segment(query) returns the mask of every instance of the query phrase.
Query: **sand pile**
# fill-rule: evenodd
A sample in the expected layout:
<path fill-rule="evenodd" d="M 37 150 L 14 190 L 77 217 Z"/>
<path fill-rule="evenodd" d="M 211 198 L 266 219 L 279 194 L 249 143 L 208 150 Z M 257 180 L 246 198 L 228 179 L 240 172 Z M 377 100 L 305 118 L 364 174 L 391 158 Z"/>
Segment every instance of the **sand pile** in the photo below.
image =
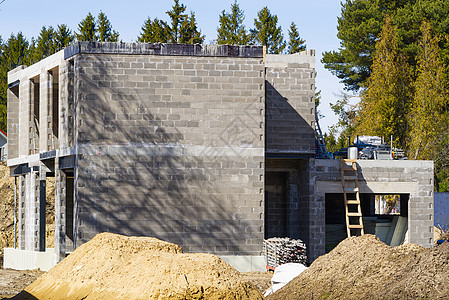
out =
<path fill-rule="evenodd" d="M 267 299 L 409 299 L 428 298 L 432 299 L 449 298 L 449 242 L 436 248 L 426 249 L 413 244 L 408 244 L 392 248 L 380 241 L 374 235 L 363 235 L 365 236 L 347 238 L 328 254 L 320 257 L 304 272 Z"/>
<path fill-rule="evenodd" d="M 258 290 L 251 284 L 243 279 L 239 272 L 216 256 L 209 254 L 183 254 L 180 246 L 153 238 L 137 237 L 128 237 L 107 233 L 98 235 L 89 242 L 82 245 L 61 262 L 26 288 L 16 299 L 23 299 L 28 294 L 40 299 L 216 299 L 264 299 Z"/>

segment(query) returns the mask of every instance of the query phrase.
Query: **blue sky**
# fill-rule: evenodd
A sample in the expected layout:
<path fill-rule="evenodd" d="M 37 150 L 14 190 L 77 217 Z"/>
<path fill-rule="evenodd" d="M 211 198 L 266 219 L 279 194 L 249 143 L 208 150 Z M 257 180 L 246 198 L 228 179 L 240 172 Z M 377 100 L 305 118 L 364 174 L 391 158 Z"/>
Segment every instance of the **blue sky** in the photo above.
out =
<path fill-rule="evenodd" d="M 29 39 L 37 37 L 42 26 L 55 26 L 59 24 L 67 24 L 74 32 L 79 22 L 90 12 L 95 16 L 102 10 L 106 14 L 113 25 L 113 29 L 119 32 L 121 40 L 125 42 L 135 41 L 145 20 L 149 17 L 167 20 L 165 12 L 171 8 L 173 1 L 155 1 L 151 0 L 143 1 L 129 1 L 101 0 L 87 1 L 83 0 L 71 1 L 57 1 L 41 0 L 37 1 L 21 0 L 5 0 L 0 6 L 0 36 L 5 40 L 13 33 L 20 31 Z M 337 19 L 341 11 L 340 1 L 334 0 L 278 0 L 274 1 L 262 0 L 239 0 L 240 8 L 244 10 L 246 27 L 251 29 L 258 10 L 267 5 L 272 14 L 277 15 L 284 34 L 284 39 L 288 37 L 288 29 L 291 22 L 295 22 L 298 27 L 301 37 L 306 40 L 308 49 L 316 49 L 317 89 L 321 90 L 322 98 L 321 111 L 325 116 L 320 122 L 323 130 L 337 121 L 328 104 L 336 102 L 343 90 L 343 86 L 336 77 L 326 70 L 320 62 L 322 52 L 330 50 L 337 50 L 340 42 L 337 38 Z M 218 16 L 223 9 L 229 11 L 234 0 L 211 1 L 189 0 L 179 1 L 187 6 L 187 10 L 195 12 L 199 27 L 206 36 L 205 43 L 209 43 L 216 38 L 216 30 L 218 26 Z"/>

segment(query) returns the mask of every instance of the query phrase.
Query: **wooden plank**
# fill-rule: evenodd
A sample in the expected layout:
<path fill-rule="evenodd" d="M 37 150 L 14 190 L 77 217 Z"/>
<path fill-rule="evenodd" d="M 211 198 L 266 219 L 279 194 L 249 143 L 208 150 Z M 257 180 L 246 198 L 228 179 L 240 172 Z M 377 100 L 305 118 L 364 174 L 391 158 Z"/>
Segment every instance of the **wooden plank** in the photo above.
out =
<path fill-rule="evenodd" d="M 359 212 L 349 212 L 346 214 L 350 217 L 360 217 L 363 215 Z"/>
<path fill-rule="evenodd" d="M 354 229 L 362 229 L 365 227 L 361 224 L 359 225 L 355 224 L 351 224 L 350 226 L 349 224 L 349 228 Z"/>
<path fill-rule="evenodd" d="M 343 159 L 341 160 L 346 163 L 349 162 L 354 163 L 357 161 L 354 159 Z"/>
<path fill-rule="evenodd" d="M 360 201 L 358 200 L 347 200 L 347 204 L 350 205 L 359 205 L 360 203 Z"/>

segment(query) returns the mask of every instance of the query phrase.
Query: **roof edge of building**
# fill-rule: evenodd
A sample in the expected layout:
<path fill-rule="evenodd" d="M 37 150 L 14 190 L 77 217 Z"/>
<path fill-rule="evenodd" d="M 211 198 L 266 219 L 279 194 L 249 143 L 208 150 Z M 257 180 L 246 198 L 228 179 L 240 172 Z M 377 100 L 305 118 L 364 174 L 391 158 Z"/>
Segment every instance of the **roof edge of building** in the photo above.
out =
<path fill-rule="evenodd" d="M 192 56 L 215 57 L 235 57 L 258 58 L 263 58 L 263 47 L 251 45 L 214 45 L 192 44 L 173 44 L 139 43 L 107 42 L 76 42 L 64 49 L 64 59 L 68 59 L 77 54 L 125 54 L 179 56 Z"/>

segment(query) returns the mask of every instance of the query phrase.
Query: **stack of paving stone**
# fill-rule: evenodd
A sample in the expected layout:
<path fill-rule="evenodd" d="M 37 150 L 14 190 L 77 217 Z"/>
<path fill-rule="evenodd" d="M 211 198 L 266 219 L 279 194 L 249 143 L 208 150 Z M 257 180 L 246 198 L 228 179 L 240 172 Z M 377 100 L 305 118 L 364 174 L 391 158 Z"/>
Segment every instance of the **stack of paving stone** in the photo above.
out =
<path fill-rule="evenodd" d="M 266 265 L 267 270 L 274 270 L 278 266 L 282 264 L 289 263 L 300 263 L 305 265 L 307 260 L 306 251 L 306 246 L 301 240 L 297 240 L 288 238 L 282 238 L 277 237 L 264 240 L 264 250 L 266 261 L 267 267 Z"/>

